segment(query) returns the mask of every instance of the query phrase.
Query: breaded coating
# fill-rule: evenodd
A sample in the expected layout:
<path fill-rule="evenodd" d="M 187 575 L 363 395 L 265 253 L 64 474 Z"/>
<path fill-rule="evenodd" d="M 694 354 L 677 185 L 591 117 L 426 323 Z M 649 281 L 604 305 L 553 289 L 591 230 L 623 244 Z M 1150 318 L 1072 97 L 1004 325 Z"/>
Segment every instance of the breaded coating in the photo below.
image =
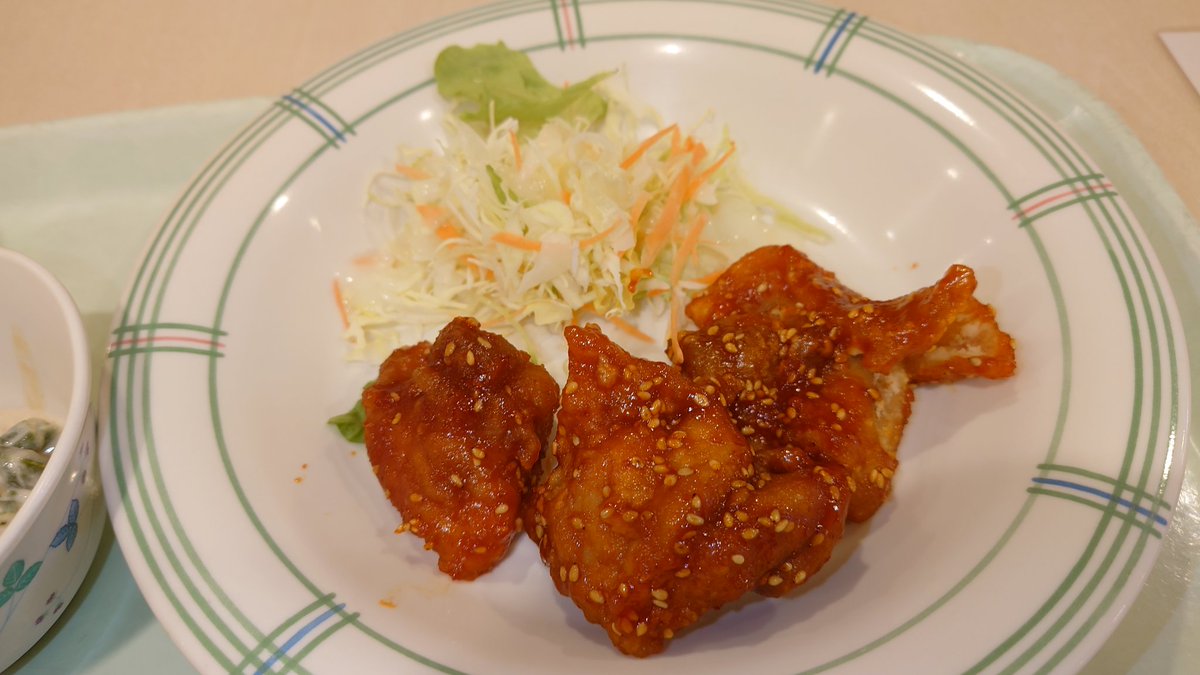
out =
<path fill-rule="evenodd" d="M 563 390 L 553 454 L 557 463 L 533 491 L 526 529 L 538 544 L 556 587 L 582 610 L 586 619 L 603 627 L 616 647 L 626 654 L 645 656 L 659 652 L 672 637 L 707 613 L 759 587 L 774 595 L 796 586 L 825 562 L 843 527 L 848 485 L 839 468 L 827 470 L 811 462 L 790 473 L 773 476 L 755 471 L 754 453 L 724 407 L 668 364 L 633 358 L 605 337 L 596 326 L 566 328 L 570 376 Z"/>
<path fill-rule="evenodd" d="M 755 316 L 729 315 L 703 330 L 679 336 L 684 358 L 683 370 L 699 386 L 706 387 L 726 406 L 755 450 L 757 468 L 773 474 L 789 473 L 814 461 L 844 467 L 849 475 L 850 496 L 848 517 L 853 523 L 867 520 L 887 498 L 897 464 L 896 451 L 902 429 L 910 412 L 912 393 L 902 367 L 882 376 L 864 369 L 860 359 L 838 360 L 828 346 L 824 329 L 791 333 L 776 320 Z"/>
<path fill-rule="evenodd" d="M 758 467 L 768 472 L 785 472 L 809 459 L 839 465 L 849 472 L 852 490 L 848 518 L 855 523 L 869 519 L 887 499 L 898 463 L 896 452 L 911 409 L 913 384 L 947 382 L 969 377 L 1004 378 L 1015 372 L 1015 358 L 1011 338 L 998 328 L 993 310 L 973 297 L 976 283 L 971 269 L 954 264 L 936 284 L 890 301 L 875 302 L 845 287 L 831 274 L 791 247 L 775 246 L 755 250 L 730 266 L 714 283 L 687 306 L 687 314 L 701 329 L 680 335 L 684 372 L 725 404 L 756 450 Z"/>
<path fill-rule="evenodd" d="M 942 278 L 933 285 L 888 301 L 873 301 L 841 284 L 835 275 L 790 246 L 766 246 L 744 255 L 690 302 L 685 312 L 702 330 L 730 315 L 767 315 L 798 331 L 809 324 L 824 326 L 831 341 L 848 356 L 861 356 L 864 367 L 876 373 L 889 373 L 896 365 L 903 365 L 913 383 L 953 381 L 971 377 L 1002 379 L 1015 373 L 1015 355 L 1012 339 L 997 326 L 994 310 L 973 297 L 977 284 L 973 271 L 964 265 L 952 264 Z"/>
<path fill-rule="evenodd" d="M 518 528 L 522 502 L 531 481 L 531 474 L 549 437 L 559 389 L 548 372 L 500 336 L 482 330 L 474 319 L 457 318 L 446 326 L 432 345 L 427 342 L 395 351 L 381 366 L 378 379 L 363 392 L 366 449 L 373 468 L 386 495 L 402 515 L 402 527 L 424 539 L 426 548 L 439 554 L 438 568 L 455 579 L 470 580 L 490 570 L 503 558 Z"/>

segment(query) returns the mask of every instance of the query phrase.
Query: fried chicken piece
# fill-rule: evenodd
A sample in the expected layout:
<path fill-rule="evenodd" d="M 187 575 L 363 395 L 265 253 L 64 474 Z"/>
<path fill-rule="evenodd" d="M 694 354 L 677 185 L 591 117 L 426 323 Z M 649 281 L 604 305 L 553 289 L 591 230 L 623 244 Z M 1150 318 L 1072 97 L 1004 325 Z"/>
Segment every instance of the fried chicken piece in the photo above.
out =
<path fill-rule="evenodd" d="M 994 309 L 973 297 L 977 284 L 972 269 L 963 265 L 951 265 L 943 277 L 933 285 L 889 301 L 875 302 L 840 284 L 835 275 L 790 246 L 766 246 L 746 254 L 689 303 L 685 312 L 702 330 L 724 317 L 742 314 L 765 314 L 780 320 L 782 327 L 798 329 L 819 320 L 845 354 L 862 356 L 863 365 L 875 373 L 885 373 L 902 364 L 913 383 L 948 382 L 971 377 L 1003 379 L 1015 372 L 1015 357 L 1012 339 L 997 326 Z"/>
<path fill-rule="evenodd" d="M 812 464 L 776 477 L 755 472 L 753 452 L 722 406 L 668 364 L 636 359 L 608 340 L 595 326 L 566 328 L 570 375 L 563 392 L 553 453 L 558 463 L 535 489 L 525 527 L 538 546 L 559 592 L 571 598 L 589 621 L 603 626 L 616 648 L 629 655 L 645 656 L 659 652 L 677 632 L 695 623 L 702 615 L 760 587 L 779 594 L 804 581 L 826 561 L 843 528 L 848 485 L 840 468 L 826 469 Z"/>
<path fill-rule="evenodd" d="M 853 522 L 864 522 L 886 501 L 897 465 L 896 450 L 911 408 L 912 395 L 904 369 L 897 367 L 883 375 L 868 371 L 858 359 L 838 360 L 823 328 L 792 332 L 779 326 L 778 320 L 760 316 L 731 315 L 718 321 L 705 330 L 680 335 L 680 344 L 684 357 L 683 371 L 725 405 L 754 449 L 757 470 L 770 474 L 790 473 L 815 462 L 842 467 L 849 473 L 850 497 L 847 517 Z"/>
<path fill-rule="evenodd" d="M 536 464 L 549 437 L 559 389 L 547 371 L 500 336 L 482 330 L 473 319 L 458 318 L 446 325 L 432 345 L 427 342 L 395 351 L 381 366 L 378 379 L 363 391 L 365 442 L 371 464 L 386 495 L 402 515 L 402 527 L 426 540 L 426 547 L 438 553 L 440 570 L 457 580 L 471 580 L 490 570 L 501 560 L 520 525 L 518 516 Z"/>
<path fill-rule="evenodd" d="M 686 311 L 701 330 L 680 335 L 684 372 L 724 403 L 755 448 L 761 471 L 786 472 L 809 456 L 844 467 L 850 473 L 852 490 L 848 518 L 859 523 L 873 515 L 890 494 L 891 480 L 898 465 L 896 451 L 911 409 L 913 384 L 955 381 L 968 377 L 1003 378 L 1016 369 L 1012 341 L 997 325 L 993 310 L 973 297 L 976 282 L 970 268 L 954 264 L 936 284 L 893 300 L 876 303 L 841 284 L 834 276 L 791 247 L 758 248 L 729 267 L 709 288 L 690 303 Z"/>

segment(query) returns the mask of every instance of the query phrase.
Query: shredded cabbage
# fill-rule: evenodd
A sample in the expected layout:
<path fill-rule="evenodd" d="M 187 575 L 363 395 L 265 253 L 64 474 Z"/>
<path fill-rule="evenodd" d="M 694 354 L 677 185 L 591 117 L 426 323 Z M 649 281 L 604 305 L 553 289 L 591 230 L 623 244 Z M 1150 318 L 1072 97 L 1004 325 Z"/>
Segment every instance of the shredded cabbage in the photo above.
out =
<path fill-rule="evenodd" d="M 594 86 L 608 106 L 599 123 L 551 117 L 532 134 L 520 135 L 519 122 L 511 118 L 493 124 L 486 135 L 453 114 L 443 118 L 444 139 L 437 149 L 400 148 L 397 166 L 376 176 L 368 188 L 367 223 L 377 248 L 336 281 L 352 359 L 378 360 L 397 347 L 415 342 L 459 314 L 475 317 L 488 329 L 519 338 L 537 356 L 526 327 L 541 327 L 560 335 L 563 327 L 586 313 L 618 319 L 644 307 L 670 314 L 670 339 L 677 327 L 681 293 L 705 286 L 706 277 L 728 262 L 701 234 L 725 191 L 759 204 L 763 200 L 734 175 L 730 157 L 735 147 L 724 132 L 705 120 L 687 132 L 674 125 L 663 127 L 654 112 L 632 100 L 617 75 Z"/>

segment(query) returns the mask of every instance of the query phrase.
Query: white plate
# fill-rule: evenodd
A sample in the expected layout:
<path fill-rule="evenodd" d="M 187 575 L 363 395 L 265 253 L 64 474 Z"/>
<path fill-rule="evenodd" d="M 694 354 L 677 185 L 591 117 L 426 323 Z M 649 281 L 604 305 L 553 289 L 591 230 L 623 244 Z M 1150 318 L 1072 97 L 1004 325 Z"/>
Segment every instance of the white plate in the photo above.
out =
<path fill-rule="evenodd" d="M 1036 110 L 989 78 L 912 37 L 847 12 L 806 4 L 770 1 L 550 2 L 519 0 L 456 15 L 370 47 L 280 98 L 200 172 L 149 244 L 116 320 L 110 353 L 102 467 L 114 526 L 133 573 L 159 619 L 194 664 L 205 672 L 610 672 L 617 667 L 646 672 L 890 672 L 1075 670 L 1097 649 L 1137 594 L 1170 522 L 1182 475 L 1189 395 L 1182 328 L 1167 284 L 1119 190 Z M 805 246 L 813 257 L 869 296 L 889 297 L 931 282 L 952 262 L 965 262 L 978 270 L 980 297 L 997 307 L 1002 325 L 1018 339 L 1019 375 L 1006 382 L 921 389 L 903 444 L 894 497 L 868 526 L 854 527 L 827 570 L 791 598 L 746 602 L 676 639 L 665 654 L 641 661 L 623 657 L 554 590 L 531 542 L 523 539 L 496 571 L 472 583 L 449 582 L 415 538 L 392 534 L 399 521 L 372 476 L 364 453 L 339 439 L 323 421 L 344 408 L 373 369 L 345 362 L 329 282 L 366 243 L 361 210 L 366 179 L 391 163 L 396 144 L 432 145 L 444 107 L 430 83 L 432 62 L 441 47 L 499 40 L 527 51 L 553 82 L 624 65 L 633 91 L 671 119 L 689 123 L 711 108 L 730 126 L 745 171 L 756 184 L 834 234 L 831 244 Z"/>

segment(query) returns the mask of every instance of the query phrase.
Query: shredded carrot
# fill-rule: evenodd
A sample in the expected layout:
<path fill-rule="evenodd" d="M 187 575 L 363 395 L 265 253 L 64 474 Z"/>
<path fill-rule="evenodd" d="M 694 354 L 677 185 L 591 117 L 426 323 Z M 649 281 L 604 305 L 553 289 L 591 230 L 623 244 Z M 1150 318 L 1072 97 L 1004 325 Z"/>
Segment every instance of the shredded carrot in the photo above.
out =
<path fill-rule="evenodd" d="M 542 246 L 540 242 L 532 240 L 522 236 L 505 232 L 494 234 L 492 238 L 494 242 L 510 246 L 519 249 L 536 252 L 541 250 Z"/>
<path fill-rule="evenodd" d="M 670 156 L 673 158 L 679 155 L 681 151 L 681 134 L 678 128 L 676 126 L 671 133 L 671 147 Z"/>
<path fill-rule="evenodd" d="M 708 154 L 707 148 L 703 142 L 697 142 L 691 147 L 692 161 L 693 165 L 699 165 Z"/>
<path fill-rule="evenodd" d="M 357 257 L 352 260 L 352 264 L 358 267 L 369 267 L 373 266 L 379 262 L 379 256 L 376 254 L 366 254 Z"/>
<path fill-rule="evenodd" d="M 332 283 L 332 288 L 335 302 L 343 325 L 343 329 L 349 329 L 350 323 L 344 299 L 338 279 L 334 279 Z"/>
<path fill-rule="evenodd" d="M 686 164 L 681 172 L 673 182 L 658 219 L 652 230 L 646 235 L 641 264 L 648 267 L 655 259 L 667 242 L 678 221 L 685 196 L 685 192 L 690 182 L 691 170 Z"/>
<path fill-rule="evenodd" d="M 648 291 L 647 290 L 646 297 L 649 298 L 657 297 L 670 292 L 670 290 L 665 288 L 659 288 Z"/>
<path fill-rule="evenodd" d="M 592 301 L 572 311 L 571 325 L 578 325 L 580 317 L 588 313 L 595 313 L 594 304 Z"/>
<path fill-rule="evenodd" d="M 673 132 L 678 134 L 678 128 L 676 124 L 673 124 L 668 127 L 662 129 L 644 141 L 628 156 L 619 164 L 622 169 L 628 169 L 634 165 L 645 153 L 667 134 Z"/>
<path fill-rule="evenodd" d="M 641 341 L 648 342 L 654 342 L 653 338 L 638 329 L 633 325 L 619 317 L 614 316 L 607 319 L 618 329 Z"/>
<path fill-rule="evenodd" d="M 694 179 L 688 189 L 686 197 L 689 200 L 701 186 L 723 165 L 736 149 L 736 145 L 731 141 L 729 149 Z"/>
<path fill-rule="evenodd" d="M 579 241 L 580 248 L 583 248 L 591 246 L 601 241 L 616 231 L 620 224 L 621 224 L 619 220 L 613 223 L 610 227 L 603 231 L 585 239 Z"/>
<path fill-rule="evenodd" d="M 430 176 L 422 170 L 406 165 L 400 164 L 396 164 L 394 168 L 397 173 L 412 180 L 424 180 L 429 178 Z"/>
<path fill-rule="evenodd" d="M 642 214 L 650 199 L 650 193 L 644 191 L 637 199 L 630 210 L 630 220 L 631 226 L 636 234 L 638 228 L 638 224 Z"/>
<path fill-rule="evenodd" d="M 563 188 L 561 194 L 561 199 L 565 204 L 570 205 L 572 194 L 567 188 Z"/>
<path fill-rule="evenodd" d="M 670 275 L 670 286 L 676 288 L 688 259 L 695 250 L 699 242 L 701 233 L 708 222 L 708 215 L 702 211 L 694 217 L 685 236 L 675 254 Z"/>
<path fill-rule="evenodd" d="M 449 217 L 449 212 L 444 208 L 439 206 L 427 204 L 420 204 L 415 207 L 418 213 L 426 223 L 432 227 L 440 225 L 442 221 Z"/>
<path fill-rule="evenodd" d="M 438 226 L 435 230 L 436 236 L 443 241 L 460 237 L 462 233 L 459 228 L 452 224 L 446 223 Z"/>
<path fill-rule="evenodd" d="M 520 147 L 515 132 L 510 129 L 508 134 L 513 150 L 514 156 L 515 168 L 519 171 L 522 166 L 522 157 Z"/>

